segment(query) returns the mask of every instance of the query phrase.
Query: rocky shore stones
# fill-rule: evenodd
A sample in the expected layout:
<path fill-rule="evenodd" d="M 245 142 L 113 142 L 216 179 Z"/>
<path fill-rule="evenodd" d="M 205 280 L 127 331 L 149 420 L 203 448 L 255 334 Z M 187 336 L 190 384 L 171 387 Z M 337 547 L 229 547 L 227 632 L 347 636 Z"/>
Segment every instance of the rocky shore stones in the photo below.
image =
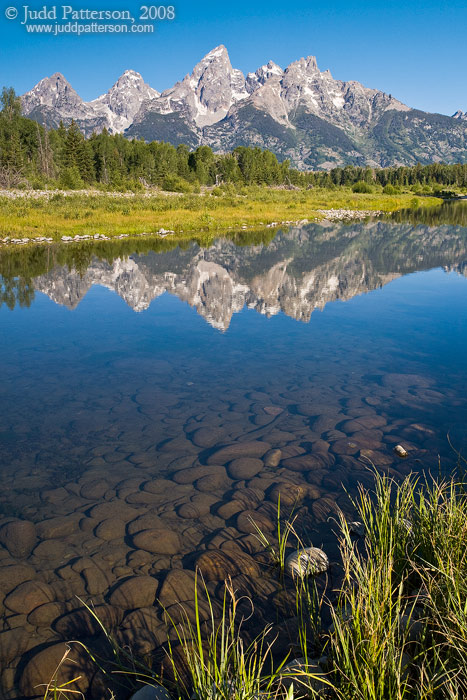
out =
<path fill-rule="evenodd" d="M 111 594 L 109 600 L 110 604 L 126 610 L 152 606 L 154 603 L 156 594 L 158 587 L 158 580 L 150 576 L 134 576 L 118 584 Z"/>
<path fill-rule="evenodd" d="M 232 499 L 242 504 L 244 509 L 253 509 L 257 507 L 264 499 L 264 491 L 260 490 L 261 489 L 251 487 L 245 488 L 240 487 L 235 489 L 232 493 Z"/>
<path fill-rule="evenodd" d="M 404 459 L 408 457 L 408 453 L 406 449 L 402 446 L 399 444 L 395 446 L 393 450 L 396 455 L 401 458 Z"/>
<path fill-rule="evenodd" d="M 68 690 L 86 692 L 96 668 L 89 655 L 77 645 L 69 645 L 62 642 L 42 649 L 28 661 L 23 671 L 20 682 L 20 690 L 25 697 L 36 697 L 43 694 L 43 689 L 55 676 L 56 684 L 60 685 L 74 681 L 67 686 Z"/>
<path fill-rule="evenodd" d="M 43 604 L 54 601 L 55 597 L 53 589 L 48 584 L 38 581 L 28 581 L 21 584 L 10 593 L 5 599 L 4 603 L 5 607 L 14 612 L 19 613 L 28 614 Z"/>
<path fill-rule="evenodd" d="M 335 460 L 333 456 L 329 454 L 303 454 L 288 458 L 282 461 L 282 465 L 289 470 L 299 472 L 304 472 L 315 469 L 319 469 L 328 466 L 332 466 Z"/>
<path fill-rule="evenodd" d="M 210 493 L 225 487 L 230 483 L 226 476 L 225 469 L 219 468 L 216 472 L 207 475 L 199 479 L 195 483 L 195 488 L 199 491 L 206 493 Z"/>
<path fill-rule="evenodd" d="M 369 415 L 364 415 L 357 418 L 345 421 L 339 424 L 338 428 L 347 434 L 350 434 L 364 430 L 370 430 L 375 428 L 379 428 L 386 425 L 387 421 L 384 417 L 374 414 Z"/>
<path fill-rule="evenodd" d="M 97 527 L 95 531 L 96 536 L 106 541 L 123 538 L 125 534 L 126 526 L 123 521 L 117 518 L 109 518 L 102 521 Z"/>
<path fill-rule="evenodd" d="M 180 506 L 177 511 L 178 516 L 185 519 L 195 519 L 203 517 L 209 514 L 213 505 L 219 501 L 218 497 L 211 495 L 208 493 L 195 493 L 195 495 L 191 497 L 190 502 L 185 503 Z"/>
<path fill-rule="evenodd" d="M 32 522 L 25 520 L 13 520 L 3 525 L 0 529 L 0 542 L 9 552 L 14 558 L 25 558 L 30 554 L 36 542 L 36 530 L 35 526 Z"/>
<path fill-rule="evenodd" d="M 272 502 L 277 503 L 280 501 L 281 505 L 290 506 L 301 503 L 308 494 L 312 487 L 310 487 L 306 484 L 303 485 L 284 482 L 273 485 L 271 489 L 268 492 L 268 497 Z"/>
<path fill-rule="evenodd" d="M 221 428 L 213 427 L 210 428 L 202 427 L 194 431 L 191 436 L 192 443 L 197 446 L 203 448 L 209 448 L 219 443 L 225 437 L 225 430 Z"/>
<path fill-rule="evenodd" d="M 114 500 L 112 501 L 100 503 L 91 508 L 89 514 L 91 517 L 99 522 L 109 518 L 115 518 L 123 520 L 125 522 L 129 522 L 141 514 L 141 510 L 133 507 L 119 500 Z"/>
<path fill-rule="evenodd" d="M 282 451 L 279 449 L 272 449 L 265 454 L 263 458 L 264 465 L 268 467 L 277 467 L 280 463 L 282 456 Z"/>
<path fill-rule="evenodd" d="M 48 627 L 51 623 L 65 612 L 65 607 L 63 603 L 55 602 L 49 602 L 51 603 L 46 603 L 34 609 L 28 616 L 28 622 L 36 627 Z"/>
<path fill-rule="evenodd" d="M 71 513 L 70 515 L 64 516 L 60 516 L 46 519 L 37 524 L 36 528 L 38 537 L 41 539 L 51 539 L 65 537 L 73 534 L 79 526 L 79 522 L 82 517 L 82 513 Z"/>
<path fill-rule="evenodd" d="M 159 528 L 157 529 L 154 528 L 141 531 L 132 537 L 133 544 L 135 548 L 144 550 L 154 554 L 160 554 L 173 555 L 180 551 L 181 545 L 180 538 L 178 534 L 172 530 Z"/>
<path fill-rule="evenodd" d="M 328 517 L 336 512 L 338 508 L 334 500 L 328 495 L 319 498 L 312 503 L 312 512 L 314 516 L 318 522 L 323 522 L 327 521 Z"/>
<path fill-rule="evenodd" d="M 231 555 L 223 551 L 216 549 L 210 549 L 200 555 L 196 561 L 196 567 L 201 573 L 205 581 L 223 581 L 228 578 L 238 576 L 242 574 L 255 578 L 259 576 L 260 572 L 258 565 L 252 557 L 245 553 L 237 552 Z"/>
<path fill-rule="evenodd" d="M 126 527 L 128 534 L 133 535 L 144 530 L 152 529 L 156 529 L 163 528 L 163 521 L 152 510 L 130 521 Z"/>
<path fill-rule="evenodd" d="M 256 510 L 245 510 L 238 514 L 236 521 L 236 526 L 239 531 L 246 534 L 250 534 L 255 533 L 256 529 L 255 526 L 265 533 L 274 531 L 274 525 L 271 519 L 266 515 Z"/>
<path fill-rule="evenodd" d="M 0 667 L 9 663 L 26 652 L 36 644 L 37 644 L 38 640 L 31 636 L 30 632 L 20 627 L 17 628 L 0 632 Z"/>
<path fill-rule="evenodd" d="M 195 572 L 183 569 L 170 570 L 162 585 L 158 598 L 161 604 L 166 608 L 179 602 L 193 600 L 195 597 L 196 581 Z"/>
<path fill-rule="evenodd" d="M 105 479 L 99 478 L 101 479 L 94 479 L 85 483 L 81 488 L 80 493 L 81 496 L 86 499 L 96 501 L 102 498 L 109 488 L 109 484 Z"/>
<path fill-rule="evenodd" d="M 193 466 L 175 471 L 172 475 L 173 481 L 178 484 L 192 484 L 199 479 L 209 475 L 214 474 L 219 470 L 225 474 L 225 468 L 218 466 L 203 466 L 199 465 L 197 466 Z"/>
<path fill-rule="evenodd" d="M 82 608 L 68 613 L 55 620 L 53 627 L 66 641 L 81 636 L 93 636 L 101 633 L 101 627 L 99 623 L 92 613 L 85 608 Z M 116 628 L 122 620 L 123 614 L 118 608 L 105 604 L 94 606 L 93 611 L 106 630 L 110 631 Z"/>
<path fill-rule="evenodd" d="M 383 376 L 381 382 L 383 386 L 389 387 L 397 390 L 413 386 L 424 388 L 428 388 L 432 382 L 431 380 L 420 375 L 414 374 L 392 373 L 388 373 Z"/>
<path fill-rule="evenodd" d="M 326 572 L 329 567 L 329 559 L 323 550 L 313 547 L 309 547 L 298 550 L 289 555 L 285 562 L 286 571 L 293 577 L 303 578 L 309 575 L 315 575 Z"/>
<path fill-rule="evenodd" d="M 244 510 L 244 504 L 236 500 L 232 500 L 222 504 L 217 510 L 217 515 L 226 521 L 236 515 L 240 512 Z"/>
<path fill-rule="evenodd" d="M 264 467 L 263 461 L 257 458 L 249 457 L 241 457 L 231 461 L 227 467 L 227 471 L 230 477 L 235 480 L 242 480 L 251 478 L 257 475 Z"/>
<path fill-rule="evenodd" d="M 109 581 L 106 574 L 97 566 L 93 565 L 83 569 L 81 573 L 85 583 L 87 593 L 94 596 L 104 592 L 109 588 Z"/>
<path fill-rule="evenodd" d="M 233 460 L 242 457 L 262 457 L 271 447 L 270 443 L 259 441 L 250 441 L 248 442 L 235 442 L 225 446 L 215 451 L 213 454 L 208 457 L 207 462 L 208 465 L 224 465 Z"/>
<path fill-rule="evenodd" d="M 303 697 L 313 697 L 325 695 L 329 687 L 326 681 L 326 675 L 320 665 L 318 659 L 307 659 L 300 657 L 291 661 L 284 665 L 280 679 L 282 686 L 287 689 L 294 685 L 301 689 Z M 307 694 L 307 688 L 310 689 Z"/>
<path fill-rule="evenodd" d="M 2 597 L 1 593 L 6 594 L 10 592 L 22 583 L 32 580 L 35 576 L 35 569 L 28 564 L 23 563 L 21 564 L 13 564 L 9 566 L 2 566 L 0 578 L 0 601 Z"/>
<path fill-rule="evenodd" d="M 171 700 L 171 697 L 168 691 L 162 686 L 149 685 L 145 685 L 134 693 L 129 700 Z"/>
<path fill-rule="evenodd" d="M 354 534 L 359 537 L 364 537 L 365 535 L 365 527 L 363 523 L 359 521 L 353 521 L 348 524 L 349 530 L 350 533 Z"/>
<path fill-rule="evenodd" d="M 361 444 L 356 439 L 348 438 L 344 438 L 333 441 L 332 446 L 332 450 L 334 454 L 339 455 L 344 455 L 349 456 L 356 455 L 360 452 Z"/>

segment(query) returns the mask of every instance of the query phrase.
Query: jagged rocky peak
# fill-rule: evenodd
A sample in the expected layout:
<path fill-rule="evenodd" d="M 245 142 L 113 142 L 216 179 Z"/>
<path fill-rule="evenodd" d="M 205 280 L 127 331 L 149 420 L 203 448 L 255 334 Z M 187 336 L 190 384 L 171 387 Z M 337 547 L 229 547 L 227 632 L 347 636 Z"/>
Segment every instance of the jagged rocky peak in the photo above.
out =
<path fill-rule="evenodd" d="M 316 56 L 308 56 L 292 63 L 286 68 L 282 82 L 282 96 L 287 105 L 289 111 L 294 110 L 301 104 L 309 111 L 320 115 L 331 110 L 340 109 L 344 106 L 345 100 L 342 94 L 343 82 L 334 80 L 329 70 L 321 72 L 318 67 Z"/>
<path fill-rule="evenodd" d="M 143 99 L 148 99 L 158 97 L 160 93 L 145 83 L 141 74 L 133 70 L 126 70 L 104 96 L 109 98 L 109 103 L 115 102 L 125 96 L 128 97 L 135 95 Z"/>
<path fill-rule="evenodd" d="M 22 102 L 23 110 L 26 114 L 41 105 L 58 109 L 72 110 L 83 106 L 83 101 L 61 73 L 57 72 L 51 76 L 43 79 L 29 92 L 22 96 Z"/>
<path fill-rule="evenodd" d="M 438 117 L 414 110 L 382 91 L 365 87 L 360 82 L 336 80 L 328 70 L 320 71 L 315 56 L 298 59 L 283 69 L 271 60 L 245 77 L 241 71 L 233 68 L 226 47 L 220 44 L 204 56 L 189 75 L 161 94 L 146 84 L 140 74 L 132 70 L 126 71 L 109 91 L 91 102 L 84 102 L 60 73 L 43 80 L 23 97 L 23 113 L 48 127 L 56 128 L 62 119 L 67 126 L 73 118 L 86 137 L 107 128 L 112 133 L 124 133 L 129 138 L 143 138 L 147 141 L 163 139 L 176 145 L 182 141 L 193 147 L 207 143 L 217 152 L 226 152 L 246 143 L 273 150 L 281 159 L 287 158 L 299 169 L 326 169 L 347 164 L 366 164 L 372 167 L 437 161 L 458 162 L 467 156 L 466 113 L 461 111 L 440 123 Z M 407 112 L 403 121 L 396 112 Z"/>
<path fill-rule="evenodd" d="M 266 81 L 272 78 L 281 79 L 284 72 L 281 67 L 271 60 L 267 64 L 263 65 L 254 72 L 248 73 L 246 80 L 246 85 L 249 92 L 257 89 L 259 85 L 264 85 Z"/>
<path fill-rule="evenodd" d="M 98 110 L 102 108 L 109 110 L 107 117 L 109 124 L 109 131 L 114 132 L 123 131 L 131 124 L 142 103 L 147 100 L 151 100 L 159 97 L 159 92 L 148 85 L 139 73 L 133 70 L 126 70 L 107 93 L 88 104 Z"/>
<path fill-rule="evenodd" d="M 210 51 L 196 66 L 190 74 L 172 88 L 163 92 L 160 97 L 143 108 L 163 114 L 180 112 L 199 127 L 211 125 L 224 118 L 233 104 L 248 97 L 244 75 L 241 71 L 233 68 L 226 47 L 221 45 Z"/>
<path fill-rule="evenodd" d="M 46 124 L 51 117 L 52 126 L 62 118 L 66 124 L 75 119 L 83 131 L 87 134 L 107 128 L 112 133 L 123 132 L 133 121 L 143 102 L 157 98 L 160 94 L 144 82 L 140 74 L 132 70 L 127 70 L 117 81 L 107 93 L 90 102 L 84 102 L 60 72 L 40 81 L 35 87 L 21 98 L 23 111 L 26 116 L 30 115 Z"/>

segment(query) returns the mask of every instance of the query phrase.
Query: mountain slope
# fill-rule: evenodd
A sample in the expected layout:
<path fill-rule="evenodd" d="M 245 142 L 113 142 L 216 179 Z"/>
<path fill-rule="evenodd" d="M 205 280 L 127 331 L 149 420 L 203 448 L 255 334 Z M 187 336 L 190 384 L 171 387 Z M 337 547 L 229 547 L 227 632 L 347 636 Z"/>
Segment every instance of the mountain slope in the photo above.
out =
<path fill-rule="evenodd" d="M 414 110 L 384 92 L 368 88 L 357 82 L 335 80 L 328 70 L 320 71 L 315 57 L 302 58 L 283 69 L 271 61 L 246 76 L 233 68 L 226 48 L 222 44 L 209 52 L 182 81 L 161 93 L 148 86 L 137 72 L 127 70 L 107 93 L 91 102 L 84 102 L 60 73 L 44 79 L 22 98 L 24 114 L 53 128 L 62 120 L 68 124 L 73 118 L 86 135 L 107 128 L 111 133 L 124 132 L 126 137 L 168 141 L 174 144 L 185 143 L 192 148 L 205 143 L 221 153 L 241 145 L 254 145 L 274 151 L 280 159 L 288 158 L 297 167 L 304 169 L 325 169 L 348 164 L 383 166 L 437 162 L 467 162 L 467 116 L 460 111 L 451 117 Z"/>
<path fill-rule="evenodd" d="M 144 100 L 157 98 L 160 94 L 144 82 L 140 74 L 133 71 L 125 71 L 109 91 L 92 102 L 84 102 L 61 73 L 56 73 L 49 78 L 44 78 L 29 92 L 21 97 L 23 114 L 50 128 L 56 128 L 61 120 L 67 126 L 73 118 L 86 136 L 107 128 L 110 133 L 121 133 L 130 125 Z"/>

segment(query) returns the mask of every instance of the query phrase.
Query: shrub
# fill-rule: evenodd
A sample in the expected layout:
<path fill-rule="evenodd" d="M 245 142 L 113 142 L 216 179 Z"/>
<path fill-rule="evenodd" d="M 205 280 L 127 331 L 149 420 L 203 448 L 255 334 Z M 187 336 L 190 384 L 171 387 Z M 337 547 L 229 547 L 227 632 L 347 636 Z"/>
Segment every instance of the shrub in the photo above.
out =
<path fill-rule="evenodd" d="M 84 183 L 82 179 L 78 169 L 76 166 L 71 166 L 73 167 L 66 168 L 62 174 L 60 180 L 60 185 L 65 189 L 75 190 L 84 188 Z"/>
<path fill-rule="evenodd" d="M 383 193 L 389 195 L 394 195 L 397 193 L 397 189 L 391 184 L 389 183 L 385 185 L 383 189 Z"/>
<path fill-rule="evenodd" d="M 190 193 L 192 190 L 192 186 L 183 178 L 179 176 L 170 174 L 164 178 L 162 186 L 164 190 L 168 191 L 186 193 Z"/>
<path fill-rule="evenodd" d="M 368 194 L 373 192 L 372 187 L 367 183 L 363 181 L 359 181 L 353 185 L 352 190 L 355 193 L 359 193 Z"/>

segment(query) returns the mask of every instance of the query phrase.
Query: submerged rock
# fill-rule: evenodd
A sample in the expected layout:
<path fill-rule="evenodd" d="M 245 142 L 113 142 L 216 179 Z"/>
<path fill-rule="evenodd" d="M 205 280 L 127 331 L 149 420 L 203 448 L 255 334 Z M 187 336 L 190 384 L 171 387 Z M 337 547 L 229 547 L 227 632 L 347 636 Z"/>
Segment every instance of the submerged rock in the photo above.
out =
<path fill-rule="evenodd" d="M 309 660 L 301 657 L 288 662 L 282 669 L 280 679 L 281 683 L 285 688 L 289 688 L 293 683 L 300 697 L 307 696 L 306 689 L 311 688 L 313 698 L 317 692 L 320 694 L 325 691 L 330 687 L 324 682 L 325 674 L 317 659 L 313 659 Z"/>
<path fill-rule="evenodd" d="M 260 441 L 251 441 L 249 442 L 235 442 L 225 446 L 214 452 L 207 460 L 208 465 L 222 465 L 241 457 L 262 457 L 266 452 L 270 450 L 270 444 Z"/>
<path fill-rule="evenodd" d="M 172 555 L 180 551 L 180 539 L 177 533 L 168 529 L 147 529 L 133 536 L 133 544 L 138 549 L 142 549 L 154 554 L 165 554 Z"/>
<path fill-rule="evenodd" d="M 394 447 L 394 453 L 401 458 L 405 458 L 408 457 L 408 452 L 406 451 L 404 447 L 399 444 Z"/>
<path fill-rule="evenodd" d="M 130 698 L 130 700 L 171 700 L 171 697 L 169 693 L 164 687 L 160 686 L 145 685 L 134 693 Z"/>
<path fill-rule="evenodd" d="M 285 562 L 286 571 L 293 577 L 297 576 L 300 578 L 310 575 L 314 575 L 323 573 L 329 569 L 329 559 L 323 550 L 313 547 L 309 547 L 297 551 L 288 556 Z"/>
<path fill-rule="evenodd" d="M 129 610 L 153 605 L 158 587 L 158 580 L 149 576 L 142 575 L 132 577 L 121 583 L 118 586 L 112 593 L 109 600 L 110 604 L 114 606 Z"/>
<path fill-rule="evenodd" d="M 40 581 L 28 581 L 21 584 L 10 593 L 6 598 L 4 602 L 5 607 L 13 612 L 25 614 L 27 615 L 40 606 L 53 601 L 55 596 L 52 588 L 47 584 Z"/>
<path fill-rule="evenodd" d="M 25 520 L 15 520 L 4 525 L 0 530 L 0 542 L 9 552 L 14 558 L 23 558 L 28 556 L 31 552 L 36 542 L 36 528 L 32 522 Z"/>
<path fill-rule="evenodd" d="M 231 461 L 227 468 L 228 473 L 231 478 L 237 480 L 248 479 L 253 477 L 260 473 L 264 466 L 263 461 L 257 458 L 251 457 L 241 457 Z"/>
<path fill-rule="evenodd" d="M 365 529 L 364 524 L 358 521 L 353 521 L 348 524 L 349 529 L 350 533 L 354 534 L 360 537 L 364 537 L 365 533 Z"/>
<path fill-rule="evenodd" d="M 58 643 L 41 650 L 29 660 L 25 666 L 21 677 L 20 689 L 24 697 L 37 697 L 38 694 L 43 695 L 45 685 L 55 677 L 57 685 L 67 684 L 68 693 L 78 691 L 85 693 L 89 685 L 89 681 L 96 669 L 89 655 L 76 644 L 71 647 L 65 643 Z"/>
<path fill-rule="evenodd" d="M 276 467 L 280 464 L 282 453 L 280 449 L 272 449 L 265 454 L 263 459 L 265 466 L 270 467 Z"/>

